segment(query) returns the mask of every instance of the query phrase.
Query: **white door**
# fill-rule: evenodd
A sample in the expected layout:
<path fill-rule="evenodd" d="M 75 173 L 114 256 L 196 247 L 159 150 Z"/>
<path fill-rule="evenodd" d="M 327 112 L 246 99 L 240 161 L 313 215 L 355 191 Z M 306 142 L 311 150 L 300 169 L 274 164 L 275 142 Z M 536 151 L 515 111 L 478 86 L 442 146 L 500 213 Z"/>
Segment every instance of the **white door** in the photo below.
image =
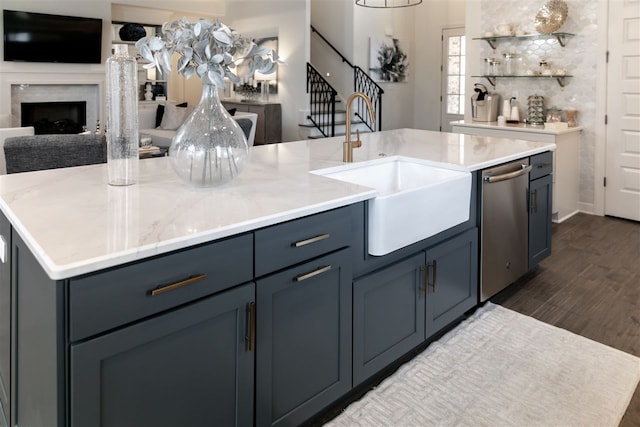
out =
<path fill-rule="evenodd" d="M 609 56 L 607 101 L 606 165 L 605 214 L 640 221 L 640 0 L 609 0 L 608 44 Z"/>
<path fill-rule="evenodd" d="M 465 101 L 465 42 L 464 27 L 443 29 L 442 36 L 442 51 L 443 55 L 442 62 L 441 118 L 440 130 L 444 132 L 451 132 L 450 121 L 461 120 L 464 118 Z"/>

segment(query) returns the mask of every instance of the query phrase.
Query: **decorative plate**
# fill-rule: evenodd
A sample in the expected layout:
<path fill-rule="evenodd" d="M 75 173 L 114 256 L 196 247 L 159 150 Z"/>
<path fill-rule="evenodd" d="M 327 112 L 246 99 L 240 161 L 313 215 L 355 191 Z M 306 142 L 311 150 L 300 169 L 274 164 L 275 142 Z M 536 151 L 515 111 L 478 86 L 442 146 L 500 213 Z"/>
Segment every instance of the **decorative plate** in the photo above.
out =
<path fill-rule="evenodd" d="M 549 0 L 544 6 L 539 9 L 535 18 L 535 29 L 541 34 L 549 34 L 559 29 L 564 23 L 568 14 L 568 7 L 564 0 Z"/>

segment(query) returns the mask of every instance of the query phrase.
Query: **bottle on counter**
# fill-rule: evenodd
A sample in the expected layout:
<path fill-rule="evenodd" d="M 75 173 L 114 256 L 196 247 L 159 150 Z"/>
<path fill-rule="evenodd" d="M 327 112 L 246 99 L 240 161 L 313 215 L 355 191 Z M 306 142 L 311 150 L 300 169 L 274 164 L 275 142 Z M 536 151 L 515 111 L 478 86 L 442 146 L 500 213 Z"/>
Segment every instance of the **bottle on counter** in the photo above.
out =
<path fill-rule="evenodd" d="M 107 157 L 108 181 L 110 185 L 130 185 L 135 183 L 138 178 L 139 141 L 138 124 L 138 92 L 137 63 L 136 59 L 128 54 L 127 45 L 117 43 L 114 47 L 114 54 L 106 60 L 106 106 L 108 131 L 107 136 Z"/>
<path fill-rule="evenodd" d="M 504 120 L 510 120 L 511 114 L 511 108 L 510 101 L 506 98 L 503 102 L 502 112 L 502 116 Z"/>
<path fill-rule="evenodd" d="M 519 122 L 520 120 L 518 103 L 516 97 L 511 97 L 509 101 L 511 107 L 510 120 L 514 122 Z"/>

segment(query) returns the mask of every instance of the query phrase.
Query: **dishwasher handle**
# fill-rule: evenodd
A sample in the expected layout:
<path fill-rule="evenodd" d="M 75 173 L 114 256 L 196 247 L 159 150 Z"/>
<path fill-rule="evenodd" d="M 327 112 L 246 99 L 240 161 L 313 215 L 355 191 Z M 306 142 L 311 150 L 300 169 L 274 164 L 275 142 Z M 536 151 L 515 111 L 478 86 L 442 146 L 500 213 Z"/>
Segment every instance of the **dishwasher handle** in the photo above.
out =
<path fill-rule="evenodd" d="M 490 176 L 484 177 L 484 181 L 489 183 L 493 183 L 512 179 L 523 175 L 530 172 L 533 166 L 527 165 L 521 165 L 521 169 L 511 172 L 494 176 Z"/>

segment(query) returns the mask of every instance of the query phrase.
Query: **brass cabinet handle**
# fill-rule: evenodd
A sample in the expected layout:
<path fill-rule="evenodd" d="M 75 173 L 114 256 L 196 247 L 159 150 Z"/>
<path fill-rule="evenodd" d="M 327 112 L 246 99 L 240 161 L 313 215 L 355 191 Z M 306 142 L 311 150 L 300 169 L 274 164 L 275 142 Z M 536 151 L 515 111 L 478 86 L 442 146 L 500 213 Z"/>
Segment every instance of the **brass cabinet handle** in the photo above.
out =
<path fill-rule="evenodd" d="M 433 260 L 433 263 L 428 263 L 423 267 L 423 271 L 425 271 L 425 277 L 424 281 L 425 287 L 425 294 L 428 295 L 428 288 L 430 285 L 432 289 L 432 293 L 436 293 L 437 277 L 437 265 L 436 260 Z M 430 283 L 429 278 L 429 272 L 432 267 L 433 271 L 433 283 Z"/>
<path fill-rule="evenodd" d="M 306 280 L 323 273 L 328 271 L 332 269 L 332 265 L 328 265 L 326 266 L 320 267 L 313 271 L 308 273 L 297 275 L 294 279 L 294 281 L 299 282 Z"/>
<path fill-rule="evenodd" d="M 433 284 L 432 289 L 434 294 L 436 292 L 437 276 L 437 264 L 436 260 L 433 260 L 433 265 L 432 263 L 433 269 Z"/>
<path fill-rule="evenodd" d="M 255 301 L 248 304 L 249 321 L 248 330 L 248 334 L 245 338 L 248 344 L 248 350 L 252 352 L 255 348 L 255 339 L 256 317 L 256 312 Z"/>
<path fill-rule="evenodd" d="M 199 274 L 201 275 L 194 276 L 179 282 L 174 283 L 169 285 L 158 287 L 151 291 L 151 296 L 154 296 L 190 285 L 203 280 L 207 278 L 207 274 Z"/>
<path fill-rule="evenodd" d="M 328 233 L 320 235 L 308 239 L 296 242 L 292 244 L 292 247 L 300 247 L 314 243 L 320 241 L 330 238 L 332 236 Z"/>

